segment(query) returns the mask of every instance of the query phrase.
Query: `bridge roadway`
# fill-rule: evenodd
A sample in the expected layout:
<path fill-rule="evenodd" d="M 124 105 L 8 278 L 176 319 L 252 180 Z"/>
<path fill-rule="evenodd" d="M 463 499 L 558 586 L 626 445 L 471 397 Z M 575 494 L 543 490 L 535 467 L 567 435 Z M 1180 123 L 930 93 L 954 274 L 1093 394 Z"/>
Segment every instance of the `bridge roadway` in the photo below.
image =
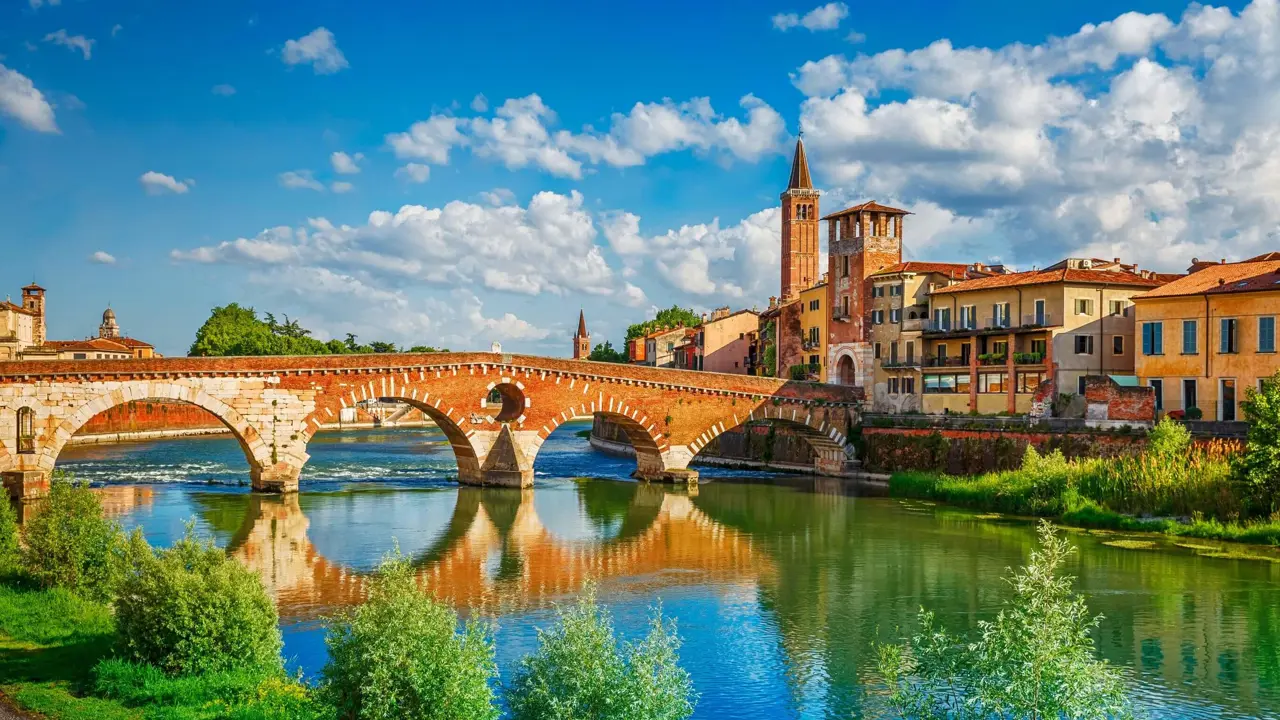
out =
<path fill-rule="evenodd" d="M 636 449 L 638 480 L 689 481 L 698 477 L 687 465 L 717 435 L 753 419 L 788 424 L 804 435 L 816 450 L 815 472 L 828 474 L 841 470 L 850 427 L 856 424 L 862 390 L 850 387 L 746 376 L 506 354 L 475 352 L 289 357 L 187 358 L 105 361 L 0 362 L 0 472 L 13 497 L 36 498 L 47 492 L 49 478 L 64 444 L 92 417 L 122 403 L 151 400 L 180 401 L 200 406 L 218 418 L 235 436 L 248 459 L 253 489 L 270 492 L 296 492 L 299 475 L 308 458 L 307 443 L 322 424 L 336 420 L 342 409 L 372 398 L 396 399 L 418 407 L 440 427 L 456 453 L 459 483 L 529 488 L 534 459 L 543 442 L 560 424 L 576 417 L 602 414 L 621 425 Z"/>

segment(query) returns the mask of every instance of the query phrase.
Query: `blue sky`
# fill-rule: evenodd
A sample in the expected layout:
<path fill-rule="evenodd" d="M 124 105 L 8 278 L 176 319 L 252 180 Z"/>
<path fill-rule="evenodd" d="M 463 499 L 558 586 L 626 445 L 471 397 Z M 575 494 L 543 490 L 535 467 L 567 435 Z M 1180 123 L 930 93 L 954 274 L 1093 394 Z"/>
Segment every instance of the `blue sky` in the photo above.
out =
<path fill-rule="evenodd" d="M 1210 7 L 1169 2 L 617 3 L 392 4 L 223 2 L 209 8 L 190 3 L 9 0 L 0 13 L 0 292 L 11 293 L 33 278 L 49 288 L 51 337 L 89 336 L 109 302 L 126 330 L 170 354 L 182 354 L 211 306 L 236 301 L 299 318 L 319 334 L 478 349 L 495 339 L 515 350 L 565 355 L 580 306 L 597 340 L 614 339 L 658 305 L 762 307 L 777 290 L 778 203 L 796 131 L 803 122 L 825 213 L 870 197 L 909 208 L 908 257 L 944 260 L 1001 260 L 1026 268 L 1070 255 L 1122 256 L 1163 271 L 1185 267 L 1193 255 L 1241 258 L 1280 246 L 1280 11 L 1275 0 Z"/>

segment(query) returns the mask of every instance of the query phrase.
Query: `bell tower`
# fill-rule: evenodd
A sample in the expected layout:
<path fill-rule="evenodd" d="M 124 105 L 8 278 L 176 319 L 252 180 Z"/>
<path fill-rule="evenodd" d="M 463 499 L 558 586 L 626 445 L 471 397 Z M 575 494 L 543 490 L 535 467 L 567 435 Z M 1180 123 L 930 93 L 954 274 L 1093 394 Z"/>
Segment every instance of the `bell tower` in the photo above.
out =
<path fill-rule="evenodd" d="M 781 297 L 784 302 L 797 298 L 800 292 L 817 284 L 821 280 L 818 267 L 819 251 L 819 192 L 813 188 L 801 132 L 795 148 L 791 172 L 787 188 L 780 196 L 782 212 L 781 239 Z"/>
<path fill-rule="evenodd" d="M 590 336 L 586 329 L 584 312 L 580 309 L 580 314 L 577 332 L 574 338 L 573 360 L 583 360 L 587 359 L 591 352 L 590 343 Z"/>
<path fill-rule="evenodd" d="M 32 340 L 33 345 L 40 346 L 46 342 L 45 289 L 34 283 L 22 288 L 23 308 L 27 310 L 33 314 L 35 322 L 33 323 Z"/>

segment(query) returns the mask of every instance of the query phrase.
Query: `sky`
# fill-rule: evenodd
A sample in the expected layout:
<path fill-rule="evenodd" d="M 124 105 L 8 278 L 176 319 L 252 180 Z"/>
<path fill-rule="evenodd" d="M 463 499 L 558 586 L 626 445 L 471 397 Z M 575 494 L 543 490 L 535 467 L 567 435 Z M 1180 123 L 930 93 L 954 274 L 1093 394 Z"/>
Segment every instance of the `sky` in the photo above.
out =
<path fill-rule="evenodd" d="M 1280 0 L 1212 6 L 1161 1 L 804 3 L 790 2 L 447 3 L 261 2 L 178 3 L 155 0 L 6 0 L 0 8 L 0 294 L 16 296 L 31 279 L 48 288 L 49 337 L 67 339 L 94 335 L 104 307 L 113 307 L 124 331 L 169 355 L 183 354 L 212 307 L 234 302 L 297 319 L 317 335 L 477 349 L 568 355 L 580 308 L 595 340 L 620 345 L 626 327 L 667 306 L 764 308 L 779 289 L 779 204 L 797 134 L 802 130 L 824 214 L 870 198 L 907 209 L 906 259 L 1006 263 L 1025 270 L 1070 256 L 1120 257 L 1160 271 L 1181 271 L 1196 257 L 1240 259 L 1280 248 Z"/>

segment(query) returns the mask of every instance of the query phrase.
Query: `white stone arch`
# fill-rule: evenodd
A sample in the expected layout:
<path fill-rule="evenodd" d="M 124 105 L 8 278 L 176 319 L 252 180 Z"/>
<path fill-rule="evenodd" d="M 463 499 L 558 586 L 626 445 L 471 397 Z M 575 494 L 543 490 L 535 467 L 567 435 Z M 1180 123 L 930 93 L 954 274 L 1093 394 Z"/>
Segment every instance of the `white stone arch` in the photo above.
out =
<path fill-rule="evenodd" d="M 835 380 L 830 384 L 836 384 L 850 386 L 857 386 L 857 380 L 861 375 L 862 370 L 858 355 L 851 346 L 840 346 L 833 355 L 831 366 Z M 848 383 L 842 382 L 841 364 L 846 358 L 850 361 L 852 371 Z"/>
<path fill-rule="evenodd" d="M 129 402 L 142 401 L 179 401 L 200 407 L 211 413 L 230 431 L 242 448 L 250 467 L 251 474 L 255 475 L 274 464 L 272 449 L 264 442 L 258 429 L 238 412 L 222 400 L 210 395 L 197 385 L 160 381 L 128 381 L 101 392 L 83 404 L 70 415 L 62 420 L 52 434 L 37 451 L 36 465 L 40 470 L 53 471 L 60 453 L 72 436 L 93 417 L 112 408 Z"/>

